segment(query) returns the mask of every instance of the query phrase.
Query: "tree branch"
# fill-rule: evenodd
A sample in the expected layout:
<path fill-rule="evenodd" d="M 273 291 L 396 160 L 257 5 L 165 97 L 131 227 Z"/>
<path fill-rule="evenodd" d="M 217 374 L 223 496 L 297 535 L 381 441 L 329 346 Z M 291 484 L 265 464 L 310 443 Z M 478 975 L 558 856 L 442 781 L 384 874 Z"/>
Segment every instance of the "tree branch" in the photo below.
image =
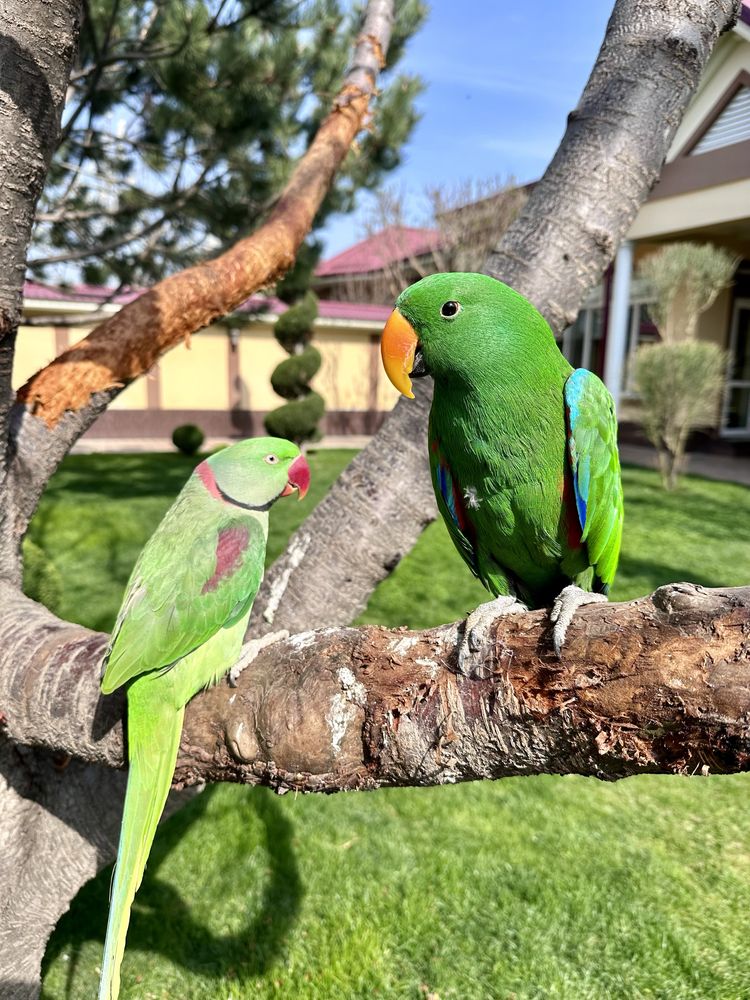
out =
<path fill-rule="evenodd" d="M 364 121 L 388 44 L 393 20 L 393 0 L 370 0 L 361 34 L 357 41 L 353 62 L 338 97 L 264 225 L 217 258 L 188 269 L 163 280 L 117 313 L 31 378 L 19 392 L 12 416 L 12 445 L 15 455 L 9 479 L 9 507 L 13 507 L 0 540 L 0 576 L 19 580 L 18 545 L 47 480 L 69 448 L 126 385 L 149 370 L 160 356 L 187 336 L 232 311 L 259 288 L 271 283 L 290 266 L 336 173 Z"/>
<path fill-rule="evenodd" d="M 144 239 L 165 226 L 190 200 L 200 189 L 211 167 L 206 165 L 193 183 L 183 189 L 179 189 L 179 176 L 177 177 L 170 193 L 167 209 L 157 218 L 123 234 L 77 250 L 63 251 L 43 257 L 39 257 L 28 260 L 29 267 L 42 267 L 52 264 L 84 260 L 101 257 L 115 250 Z M 71 214 L 67 221 L 74 221 Z M 155 207 L 158 199 L 154 199 Z M 160 201 L 167 201 L 166 197 Z M 111 215 L 118 214 L 114 211 Z"/>
<path fill-rule="evenodd" d="M 601 276 L 657 178 L 687 104 L 693 94 L 718 36 L 733 26 L 740 14 L 739 0 L 680 0 L 674 3 L 654 5 L 647 0 L 620 0 L 614 7 L 601 50 L 577 107 L 570 113 L 564 139 L 525 207 L 488 260 L 487 272 L 521 290 L 541 310 L 556 332 L 574 321 L 584 294 Z"/>
<path fill-rule="evenodd" d="M 76 411 L 80 424 L 88 426 L 102 408 L 102 400 L 92 398 L 103 395 L 111 399 L 130 381 L 149 370 L 158 357 L 185 337 L 235 308 L 257 289 L 273 281 L 290 266 L 339 165 L 343 160 L 363 122 L 390 36 L 393 9 L 391 0 L 371 0 L 362 34 L 359 38 L 353 65 L 331 111 L 292 176 L 268 221 L 254 234 L 242 240 L 223 255 L 163 280 L 30 379 L 17 396 L 49 428 L 59 425 L 66 411 Z"/>
<path fill-rule="evenodd" d="M 79 6 L 77 0 L 66 0 L 53 4 L 30 3 L 26 0 L 5 0 L 0 7 L 3 19 L 3 30 L 0 45 L 3 84 L 0 90 L 0 217 L 3 221 L 0 236 L 0 443 L 0 479 L 5 471 L 7 419 L 12 400 L 11 381 L 16 332 L 20 316 L 27 247 L 34 218 L 34 213 L 58 134 L 68 75 L 74 54 Z"/>
<path fill-rule="evenodd" d="M 732 772 L 750 769 L 750 587 L 710 590 L 690 584 L 674 584 L 629 604 L 592 605 L 576 615 L 561 662 L 551 652 L 546 612 L 499 618 L 492 627 L 493 647 L 475 660 L 473 680 L 454 673 L 462 622 L 421 632 L 371 627 L 327 629 L 299 634 L 265 649 L 242 676 L 236 690 L 223 683 L 197 697 L 188 706 L 175 780 L 177 786 L 220 780 L 270 784 L 283 789 L 323 791 L 391 785 L 426 785 L 536 773 L 573 773 L 613 779 L 640 773 Z M 0 679 L 0 701 L 10 739 L 112 766 L 122 764 L 122 696 L 98 697 L 99 663 L 106 637 L 60 621 L 10 588 L 1 587 L 4 612 L 0 625 L 0 644 L 12 650 L 13 670 Z"/>

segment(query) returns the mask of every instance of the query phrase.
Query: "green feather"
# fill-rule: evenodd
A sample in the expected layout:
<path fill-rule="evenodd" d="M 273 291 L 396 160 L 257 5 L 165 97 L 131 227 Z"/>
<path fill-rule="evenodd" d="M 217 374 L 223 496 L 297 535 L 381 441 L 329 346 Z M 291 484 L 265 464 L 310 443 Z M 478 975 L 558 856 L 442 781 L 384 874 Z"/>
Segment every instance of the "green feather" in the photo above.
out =
<path fill-rule="evenodd" d="M 435 383 L 429 430 L 430 464 L 438 506 L 459 552 L 493 595 L 514 593 L 532 607 L 548 606 L 561 589 L 572 581 L 583 587 L 606 587 L 614 577 L 622 530 L 622 495 L 616 445 L 616 429 L 609 394 L 598 379 L 583 386 L 577 423 L 569 436 L 566 418 L 566 383 L 574 371 L 559 351 L 547 322 L 529 302 L 509 287 L 482 274 L 435 274 L 407 288 L 398 299 L 397 307 L 414 328 L 425 364 Z M 579 524 L 575 491 L 576 477 L 588 480 L 588 517 Z M 459 309 L 444 317 L 442 305 L 457 301 Z M 453 482 L 453 496 L 446 494 L 446 482 Z"/>
<path fill-rule="evenodd" d="M 111 900 L 98 1000 L 118 1000 L 120 971 L 130 913 L 174 773 L 185 705 L 196 693 L 214 683 L 232 667 L 239 657 L 252 604 L 262 579 L 268 527 L 268 508 L 286 489 L 290 465 L 300 456 L 297 446 L 274 437 L 241 442 L 207 459 L 196 470 L 143 550 L 133 570 L 104 661 L 103 693 L 128 683 L 128 750 L 130 767 Z"/>

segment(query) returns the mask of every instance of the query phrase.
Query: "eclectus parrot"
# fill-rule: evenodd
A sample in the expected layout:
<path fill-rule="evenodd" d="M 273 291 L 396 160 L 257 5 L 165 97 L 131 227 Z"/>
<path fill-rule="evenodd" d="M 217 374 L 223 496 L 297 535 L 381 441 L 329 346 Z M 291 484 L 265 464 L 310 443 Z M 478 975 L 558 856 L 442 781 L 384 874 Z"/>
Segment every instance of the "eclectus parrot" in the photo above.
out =
<path fill-rule="evenodd" d="M 98 1000 L 116 1000 L 119 994 L 120 970 L 132 901 L 141 881 L 145 865 L 172 780 L 180 739 L 185 705 L 198 692 L 217 682 L 239 659 L 250 611 L 263 576 L 270 506 L 279 498 L 297 491 L 301 500 L 310 482 L 309 466 L 296 445 L 276 437 L 245 440 L 212 455 L 199 464 L 140 554 L 132 573 L 103 662 L 105 671 L 101 686 L 105 695 L 127 683 L 129 774 L 111 900 Z"/>
<path fill-rule="evenodd" d="M 382 334 L 382 358 L 388 378 L 401 393 L 413 399 L 410 378 L 431 374 L 435 384 L 429 423 L 429 459 L 437 504 L 455 545 L 475 575 L 497 599 L 481 606 L 468 618 L 459 664 L 461 670 L 483 643 L 487 626 L 497 615 L 552 605 L 554 647 L 559 657 L 567 628 L 578 606 L 605 598 L 616 571 L 622 535 L 623 501 L 617 445 L 617 427 L 612 397 L 597 376 L 584 369 L 573 370 L 561 353 L 544 318 L 523 296 L 496 279 L 477 273 L 445 273 L 429 276 L 408 287 L 400 296 Z"/>

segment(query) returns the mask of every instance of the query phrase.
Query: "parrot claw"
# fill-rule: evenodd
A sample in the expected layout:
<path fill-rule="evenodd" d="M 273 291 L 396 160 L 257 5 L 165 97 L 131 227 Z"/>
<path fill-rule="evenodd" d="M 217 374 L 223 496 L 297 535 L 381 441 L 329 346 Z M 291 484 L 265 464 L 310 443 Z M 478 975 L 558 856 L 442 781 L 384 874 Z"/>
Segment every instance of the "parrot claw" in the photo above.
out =
<path fill-rule="evenodd" d="M 228 682 L 231 687 L 236 687 L 241 674 L 257 657 L 263 648 L 288 638 L 290 633 L 286 630 L 281 630 L 269 633 L 257 639 L 251 639 L 244 643 L 240 656 L 235 664 L 228 673 Z"/>
<path fill-rule="evenodd" d="M 553 645 L 557 658 L 561 659 L 562 651 L 568 628 L 577 610 L 581 607 L 589 604 L 607 602 L 608 598 L 604 594 L 588 592 L 572 584 L 565 587 L 555 599 L 550 612 L 550 619 L 553 624 Z"/>
<path fill-rule="evenodd" d="M 491 663 L 485 664 L 490 654 L 488 630 L 498 616 L 524 613 L 528 611 L 527 606 L 512 596 L 500 596 L 491 601 L 479 605 L 466 619 L 463 638 L 459 649 L 457 665 L 459 673 L 464 676 L 480 679 L 490 675 L 492 668 Z"/>

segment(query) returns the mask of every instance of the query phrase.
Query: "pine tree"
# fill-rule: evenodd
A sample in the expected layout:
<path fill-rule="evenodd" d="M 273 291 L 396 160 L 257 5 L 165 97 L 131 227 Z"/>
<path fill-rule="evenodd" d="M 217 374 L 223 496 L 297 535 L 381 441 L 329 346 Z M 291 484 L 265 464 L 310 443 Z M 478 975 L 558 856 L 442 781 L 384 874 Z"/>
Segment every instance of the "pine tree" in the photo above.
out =
<path fill-rule="evenodd" d="M 60 140 L 39 210 L 30 262 L 33 274 L 52 280 L 70 276 L 72 262 L 90 282 L 149 283 L 223 246 L 255 227 L 273 204 L 297 157 L 304 151 L 338 86 L 360 27 L 361 10 L 339 0 L 151 0 L 125 4 L 115 0 L 88 0 Z M 376 186 L 383 174 L 399 163 L 400 151 L 417 118 L 412 102 L 422 86 L 416 77 L 386 73 L 369 131 L 349 157 L 316 219 L 319 226 L 329 213 L 352 210 L 357 190 Z M 386 69 L 393 69 L 426 11 L 421 0 L 399 3 Z"/>

